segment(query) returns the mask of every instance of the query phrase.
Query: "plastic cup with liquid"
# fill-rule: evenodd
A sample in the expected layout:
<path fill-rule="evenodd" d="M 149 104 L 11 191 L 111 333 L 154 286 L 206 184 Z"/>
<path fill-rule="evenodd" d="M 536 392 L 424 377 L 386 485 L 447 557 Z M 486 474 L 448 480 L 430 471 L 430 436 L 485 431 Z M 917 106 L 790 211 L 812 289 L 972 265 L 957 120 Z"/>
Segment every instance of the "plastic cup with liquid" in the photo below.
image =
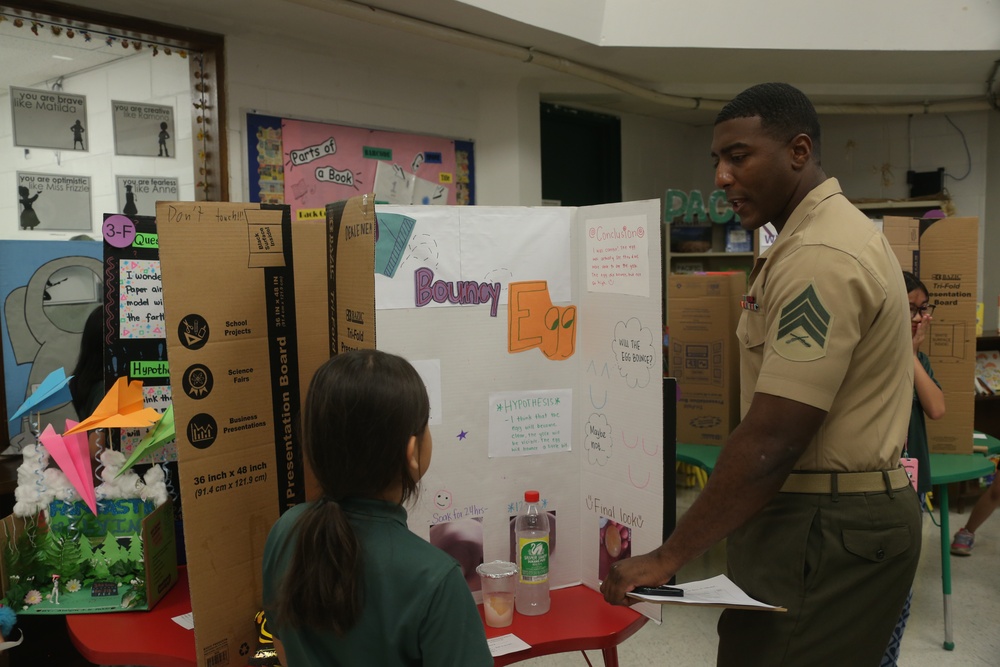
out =
<path fill-rule="evenodd" d="M 511 562 L 498 560 L 481 564 L 476 568 L 481 578 L 485 621 L 489 627 L 506 627 L 512 624 L 514 608 L 515 587 L 517 571 L 517 566 Z"/>

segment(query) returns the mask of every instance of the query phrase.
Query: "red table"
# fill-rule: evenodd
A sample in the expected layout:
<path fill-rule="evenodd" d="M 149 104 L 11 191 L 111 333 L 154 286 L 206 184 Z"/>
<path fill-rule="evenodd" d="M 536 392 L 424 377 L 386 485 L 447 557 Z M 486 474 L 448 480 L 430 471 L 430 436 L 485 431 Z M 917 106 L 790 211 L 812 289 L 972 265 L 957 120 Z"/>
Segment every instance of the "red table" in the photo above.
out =
<path fill-rule="evenodd" d="M 191 611 L 186 567 L 179 567 L 179 581 L 151 611 L 66 615 L 69 638 L 84 658 L 98 665 L 144 665 L 148 667 L 197 667 L 193 631 L 186 630 L 170 619 Z M 630 608 L 608 605 L 600 594 L 582 585 L 552 591 L 550 611 L 545 615 L 530 617 L 515 613 L 512 625 L 506 628 L 486 628 L 487 638 L 513 633 L 530 645 L 530 649 L 497 657 L 494 666 L 499 667 L 542 655 L 581 650 L 601 650 L 607 667 L 618 667 L 617 646 L 640 629 L 648 619 Z M 483 615 L 483 607 L 478 605 L 479 613 Z"/>
<path fill-rule="evenodd" d="M 76 648 L 84 658 L 98 665 L 143 665 L 147 667 L 196 667 L 194 631 L 185 629 L 170 619 L 191 612 L 191 607 L 186 567 L 180 566 L 178 583 L 149 611 L 145 611 L 66 615 L 66 620 L 69 637 Z"/>
<path fill-rule="evenodd" d="M 581 585 L 551 591 L 550 612 L 539 616 L 526 616 L 515 613 L 512 624 L 505 628 L 486 627 L 487 639 L 512 633 L 530 645 L 530 649 L 497 657 L 493 660 L 495 667 L 507 665 L 540 656 L 570 651 L 601 650 L 606 667 L 618 667 L 617 646 L 637 632 L 649 619 L 630 608 L 607 604 L 600 593 Z M 483 616 L 483 605 L 478 605 L 479 613 Z"/>

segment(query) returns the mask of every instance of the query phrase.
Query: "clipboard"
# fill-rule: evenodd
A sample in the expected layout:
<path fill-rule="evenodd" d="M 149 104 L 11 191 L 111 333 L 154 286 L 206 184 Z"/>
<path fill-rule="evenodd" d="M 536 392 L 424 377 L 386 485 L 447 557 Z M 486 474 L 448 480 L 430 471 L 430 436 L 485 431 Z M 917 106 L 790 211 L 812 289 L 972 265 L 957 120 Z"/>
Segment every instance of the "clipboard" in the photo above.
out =
<path fill-rule="evenodd" d="M 684 597 L 670 597 L 638 594 L 630 592 L 626 595 L 633 599 L 654 604 L 667 605 L 688 605 L 756 611 L 787 612 L 787 608 L 766 604 L 752 598 L 743 591 L 725 575 L 719 575 L 710 579 L 682 584 L 678 584 L 674 587 L 684 590 Z"/>

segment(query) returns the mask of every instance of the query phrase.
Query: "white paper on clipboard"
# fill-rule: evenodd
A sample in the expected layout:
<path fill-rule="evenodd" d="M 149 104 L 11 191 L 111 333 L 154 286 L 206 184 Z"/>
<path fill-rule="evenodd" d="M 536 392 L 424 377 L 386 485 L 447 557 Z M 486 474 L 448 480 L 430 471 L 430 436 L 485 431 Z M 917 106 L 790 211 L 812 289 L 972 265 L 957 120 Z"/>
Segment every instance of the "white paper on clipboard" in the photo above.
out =
<path fill-rule="evenodd" d="M 632 593 L 628 593 L 629 597 L 657 604 L 682 604 L 755 610 L 784 612 L 788 610 L 783 607 L 768 605 L 752 598 L 741 589 L 725 575 L 719 575 L 710 579 L 674 585 L 685 592 L 683 597 L 665 597 Z"/>

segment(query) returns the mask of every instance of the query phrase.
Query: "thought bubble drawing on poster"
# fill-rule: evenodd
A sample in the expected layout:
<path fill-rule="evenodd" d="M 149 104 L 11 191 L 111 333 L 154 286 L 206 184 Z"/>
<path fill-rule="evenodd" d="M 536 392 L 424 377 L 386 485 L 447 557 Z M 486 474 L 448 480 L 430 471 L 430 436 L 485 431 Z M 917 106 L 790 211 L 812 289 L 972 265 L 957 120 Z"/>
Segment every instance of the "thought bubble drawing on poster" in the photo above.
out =
<path fill-rule="evenodd" d="M 648 385 L 651 377 L 651 372 L 656 359 L 652 330 L 648 328 L 644 328 L 638 318 L 631 318 L 626 322 L 618 322 L 615 327 L 612 350 L 620 375 L 625 378 L 628 386 L 634 388 L 640 388 Z"/>
<path fill-rule="evenodd" d="M 585 427 L 585 435 L 584 448 L 587 452 L 589 464 L 604 466 L 611 458 L 613 446 L 612 429 L 605 415 L 592 413 Z"/>

